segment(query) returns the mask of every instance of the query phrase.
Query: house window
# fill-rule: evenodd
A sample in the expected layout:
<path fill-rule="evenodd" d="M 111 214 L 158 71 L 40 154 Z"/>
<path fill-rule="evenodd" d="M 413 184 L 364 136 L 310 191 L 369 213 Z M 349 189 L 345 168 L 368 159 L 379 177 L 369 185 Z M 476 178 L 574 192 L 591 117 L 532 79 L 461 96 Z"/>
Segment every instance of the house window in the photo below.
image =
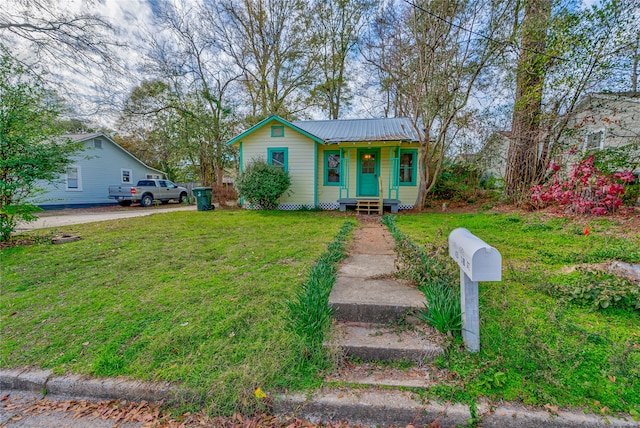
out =
<path fill-rule="evenodd" d="M 132 170 L 130 169 L 121 169 L 121 183 L 131 183 Z"/>
<path fill-rule="evenodd" d="M 94 141 L 94 148 L 97 149 L 102 149 L 102 141 L 97 139 L 96 139 L 92 141 Z"/>
<path fill-rule="evenodd" d="M 156 174 L 146 174 L 146 178 L 149 179 L 160 179 L 160 176 Z"/>
<path fill-rule="evenodd" d="M 337 186 L 341 184 L 340 169 L 340 151 L 324 151 L 324 164 L 325 168 L 324 183 L 325 186 Z"/>
<path fill-rule="evenodd" d="M 271 129 L 271 137 L 284 137 L 284 126 L 272 126 Z"/>
<path fill-rule="evenodd" d="M 604 130 L 600 130 L 595 132 L 590 133 L 587 137 L 585 148 L 586 151 L 593 150 L 602 150 L 604 147 Z"/>
<path fill-rule="evenodd" d="M 400 150 L 399 169 L 399 184 L 407 186 L 416 184 L 417 160 L 417 150 L 413 149 L 409 150 Z"/>
<path fill-rule="evenodd" d="M 286 173 L 288 170 L 288 148 L 268 148 L 268 164 L 276 166 L 283 169 Z"/>
<path fill-rule="evenodd" d="M 65 187 L 67 191 L 82 191 L 81 171 L 80 167 L 75 165 L 71 166 L 67 167 L 66 174 L 66 185 Z"/>

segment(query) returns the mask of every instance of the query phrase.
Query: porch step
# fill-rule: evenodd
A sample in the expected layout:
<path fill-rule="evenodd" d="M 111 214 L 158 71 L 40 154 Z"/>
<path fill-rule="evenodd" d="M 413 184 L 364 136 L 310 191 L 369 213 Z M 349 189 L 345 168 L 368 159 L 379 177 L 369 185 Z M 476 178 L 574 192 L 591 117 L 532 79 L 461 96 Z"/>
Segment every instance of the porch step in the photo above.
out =
<path fill-rule="evenodd" d="M 356 212 L 360 214 L 365 214 L 369 215 L 373 214 L 382 215 L 382 206 L 378 199 L 358 199 L 356 207 Z"/>
<path fill-rule="evenodd" d="M 432 360 L 445 353 L 443 348 L 431 340 L 419 330 L 392 328 L 378 324 L 355 323 L 340 322 L 335 325 L 333 338 L 335 346 L 339 346 L 346 355 L 366 361 L 410 361 L 420 365 L 428 360 Z"/>

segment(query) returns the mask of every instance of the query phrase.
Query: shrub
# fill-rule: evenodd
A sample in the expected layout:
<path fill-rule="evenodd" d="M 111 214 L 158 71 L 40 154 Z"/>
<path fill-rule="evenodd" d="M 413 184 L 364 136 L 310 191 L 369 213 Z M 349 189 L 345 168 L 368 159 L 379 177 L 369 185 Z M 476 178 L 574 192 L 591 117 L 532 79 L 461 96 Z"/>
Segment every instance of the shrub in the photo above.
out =
<path fill-rule="evenodd" d="M 278 167 L 268 164 L 262 159 L 253 159 L 239 175 L 235 183 L 235 187 L 239 195 L 252 205 L 258 208 L 269 210 L 276 209 L 278 205 L 278 199 L 286 192 L 290 185 L 290 179 L 287 172 Z"/>
<path fill-rule="evenodd" d="M 457 201 L 464 201 L 473 200 L 478 199 L 479 193 L 483 193 L 480 184 L 480 171 L 476 165 L 467 163 L 449 163 L 444 165 L 439 175 L 435 185 L 432 191 L 432 195 L 436 198 Z"/>
<path fill-rule="evenodd" d="M 556 204 L 571 213 L 601 215 L 612 213 L 622 206 L 626 187 L 636 182 L 636 178 L 629 170 L 610 174 L 602 173 L 594 164 L 594 156 L 592 155 L 573 166 L 568 179 L 562 182 L 556 173 L 551 181 L 543 185 L 538 185 L 531 188 L 531 203 L 536 209 L 551 205 Z M 557 165 L 551 164 L 551 168 L 556 171 L 560 169 Z"/>

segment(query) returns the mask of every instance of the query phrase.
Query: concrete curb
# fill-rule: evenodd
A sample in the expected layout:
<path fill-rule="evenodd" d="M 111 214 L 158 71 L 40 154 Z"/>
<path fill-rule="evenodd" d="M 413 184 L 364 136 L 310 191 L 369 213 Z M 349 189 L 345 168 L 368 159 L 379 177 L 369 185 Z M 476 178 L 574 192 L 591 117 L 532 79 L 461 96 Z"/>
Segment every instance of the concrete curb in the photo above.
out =
<path fill-rule="evenodd" d="M 429 425 L 435 423 L 442 427 L 470 426 L 472 419 L 472 413 L 469 405 L 458 403 L 453 404 L 430 401 L 424 404 L 410 392 L 393 390 L 381 390 L 327 389 L 308 396 L 301 394 L 282 395 L 277 397 L 274 409 L 275 413 L 282 416 L 288 415 L 306 419 L 314 423 L 343 420 L 369 427 L 384 425 L 401 426 L 411 424 Z M 485 403 L 478 405 L 476 427 L 515 427 L 519 428 L 558 427 L 625 427 L 640 427 L 640 422 L 634 421 L 629 415 L 605 416 L 588 413 L 578 410 L 558 410 L 557 415 L 542 409 L 507 403 L 494 406 Z"/>
<path fill-rule="evenodd" d="M 412 393 L 392 390 L 378 391 L 331 390 L 333 391 L 319 392 L 310 397 L 300 394 L 293 394 L 279 397 L 276 402 L 274 410 L 277 415 L 292 415 L 306 419 L 313 423 L 326 422 L 348 421 L 352 424 L 375 427 L 385 425 L 405 426 L 409 424 L 429 424 L 437 420 L 438 426 L 445 427 L 466 426 L 471 418 L 469 407 L 459 404 L 447 404 L 432 402 L 423 404 L 415 400 Z"/>
<path fill-rule="evenodd" d="M 167 382 L 145 382 L 135 381 L 123 378 L 94 378 L 87 376 L 74 374 L 58 376 L 54 376 L 51 371 L 31 368 L 24 368 L 20 369 L 0 369 L 0 390 L 6 391 L 10 390 L 25 391 L 47 395 L 98 400 L 109 400 L 120 399 L 137 402 L 142 401 L 154 402 L 165 401 L 170 401 L 176 398 L 180 391 Z"/>
<path fill-rule="evenodd" d="M 281 395 L 275 399 L 274 412 L 279 415 L 290 415 L 304 418 L 314 423 L 343 420 L 367 426 L 421 424 L 430 424 L 435 422 L 442 427 L 467 426 L 473 417 L 469 405 L 457 403 L 452 404 L 429 401 L 425 404 L 417 400 L 413 394 L 407 391 L 358 389 L 325 389 L 308 396 L 303 394 Z M 99 379 L 81 375 L 54 376 L 52 371 L 30 368 L 0 369 L 0 390 L 3 394 L 13 390 L 73 399 L 146 401 L 150 402 L 171 401 L 188 392 L 165 382 L 142 382 L 119 378 L 103 378 Z M 593 427 L 614 428 L 640 427 L 640 422 L 634 421 L 629 415 L 603 416 L 576 410 L 559 410 L 555 415 L 543 409 L 511 404 L 494 405 L 483 403 L 478 406 L 478 427 L 502 427 L 506 426 L 522 428 L 552 427 Z"/>
<path fill-rule="evenodd" d="M 508 426 L 523 428 L 535 428 L 543 426 L 551 428 L 560 427 L 640 427 L 640 423 L 633 420 L 630 415 L 604 416 L 572 410 L 560 409 L 555 415 L 543 409 L 526 407 L 521 405 L 509 404 L 503 404 L 492 408 L 486 404 L 480 404 L 478 411 L 480 418 L 479 427 L 504 427 L 508 421 Z"/>

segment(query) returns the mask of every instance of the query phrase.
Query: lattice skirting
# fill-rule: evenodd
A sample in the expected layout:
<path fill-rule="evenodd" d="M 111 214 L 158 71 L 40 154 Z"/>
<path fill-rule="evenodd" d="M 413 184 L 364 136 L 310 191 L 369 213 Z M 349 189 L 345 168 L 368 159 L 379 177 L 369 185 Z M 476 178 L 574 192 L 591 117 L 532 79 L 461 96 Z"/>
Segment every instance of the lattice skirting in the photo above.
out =
<path fill-rule="evenodd" d="M 312 209 L 316 208 L 312 205 L 306 204 L 280 204 L 278 207 L 279 210 L 299 210 L 303 208 Z M 338 202 L 323 202 L 318 204 L 318 207 L 324 210 L 335 210 L 339 209 L 340 205 Z M 412 209 L 414 205 L 399 204 L 398 207 L 399 210 L 407 210 Z M 245 204 L 243 208 L 247 209 L 255 210 L 259 208 L 250 204 Z"/>

